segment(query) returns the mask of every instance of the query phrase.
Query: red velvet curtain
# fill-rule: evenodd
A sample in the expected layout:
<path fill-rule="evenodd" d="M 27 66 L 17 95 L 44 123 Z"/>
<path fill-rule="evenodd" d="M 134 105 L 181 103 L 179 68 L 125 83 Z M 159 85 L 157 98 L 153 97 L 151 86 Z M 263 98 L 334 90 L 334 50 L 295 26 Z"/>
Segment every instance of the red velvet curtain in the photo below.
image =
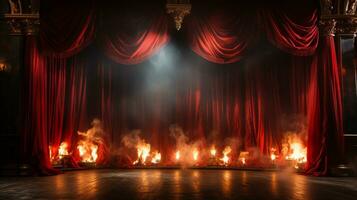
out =
<path fill-rule="evenodd" d="M 190 45 L 193 51 L 209 61 L 216 63 L 233 63 L 243 59 L 243 54 L 247 48 L 257 37 L 257 32 L 254 26 L 254 16 L 250 16 L 238 15 L 232 11 L 228 13 L 224 10 L 219 10 L 208 13 L 192 15 L 186 21 L 185 27 L 189 40 Z M 241 11 L 235 11 L 239 13 Z"/>
<path fill-rule="evenodd" d="M 111 19 L 118 25 L 113 27 L 114 22 L 105 25 L 98 39 L 98 43 L 100 47 L 107 56 L 118 63 L 123 64 L 131 65 L 140 63 L 146 60 L 154 54 L 169 41 L 168 28 L 168 22 L 166 16 L 161 14 L 152 18 L 144 18 L 148 16 L 139 16 L 138 20 L 134 17 L 128 17 L 124 18 L 120 15 L 117 17 Z M 138 21 L 144 21 L 144 25 L 133 28 L 124 25 L 131 26 Z M 133 23 L 131 25 L 128 21 Z"/>
<path fill-rule="evenodd" d="M 317 25 L 317 12 L 315 11 L 310 14 L 302 24 L 298 23 L 294 21 L 294 19 L 288 17 L 287 14 L 283 13 L 280 11 L 264 10 L 260 10 L 259 16 L 259 20 L 264 29 L 270 42 L 277 46 L 279 48 L 293 55 L 304 56 L 308 55 L 312 55 L 315 51 L 317 47 L 318 43 L 319 33 Z"/>
<path fill-rule="evenodd" d="M 87 67 L 89 67 L 87 62 L 82 55 L 78 55 L 68 60 L 66 70 L 67 77 L 66 98 L 66 105 L 63 128 L 63 137 L 60 139 L 68 144 L 68 148 L 71 152 L 75 152 L 73 157 L 75 161 L 79 161 L 79 156 L 76 150 L 76 144 L 78 140 L 77 131 L 84 131 L 88 129 L 89 123 L 87 117 Z M 73 162 L 74 166 L 77 165 Z"/>
<path fill-rule="evenodd" d="M 112 60 L 123 65 L 142 63 L 161 49 L 169 40 L 167 17 L 160 12 L 145 12 L 131 13 L 122 8 L 120 14 L 116 13 L 117 6 L 109 12 L 99 13 L 94 0 L 89 3 L 71 3 L 66 1 L 59 4 L 45 2 L 41 15 L 41 29 L 37 46 L 35 38 L 28 38 L 26 45 L 26 90 L 28 98 L 23 138 L 24 153 L 35 160 L 34 164 L 45 174 L 51 173 L 48 152 L 48 144 L 58 146 L 61 141 L 68 141 L 72 143 L 76 140 L 76 130 L 89 128 L 89 119 L 100 116 L 108 133 L 108 141 L 118 143 L 121 134 L 137 128 L 148 133 L 147 137 L 154 146 L 166 150 L 172 143 L 168 134 L 168 127 L 175 122 L 186 130 L 193 139 L 201 138 L 205 145 L 211 140 L 207 133 L 213 130 L 219 133 L 219 137 L 238 137 L 242 148 L 257 147 L 261 153 L 268 153 L 270 147 L 278 145 L 281 136 L 278 123 L 280 114 L 287 110 L 287 102 L 291 103 L 293 112 L 306 113 L 308 107 L 308 166 L 310 174 L 324 175 L 342 154 L 342 124 L 340 86 L 339 77 L 332 38 L 322 38 L 317 52 L 318 34 L 316 23 L 317 16 L 315 11 L 309 12 L 302 20 L 298 20 L 286 11 L 273 9 L 257 10 L 256 17 L 251 18 L 233 12 L 225 13 L 221 11 L 195 14 L 186 19 L 187 28 L 186 34 L 193 51 L 210 62 L 232 64 L 228 69 L 220 69 L 211 74 L 201 68 L 196 71 L 187 68 L 188 73 L 181 79 L 175 79 L 176 74 L 171 76 L 175 84 L 163 87 L 159 81 L 143 82 L 145 75 L 154 72 L 146 71 L 144 67 L 131 69 L 109 62 L 104 62 L 98 51 L 84 49 L 96 39 L 96 47 Z M 257 40 L 263 40 L 265 32 L 269 41 L 280 49 L 295 56 L 280 63 L 280 57 L 269 60 L 270 53 L 263 55 L 248 51 L 251 47 L 262 51 Z M 314 55 L 310 71 L 299 67 L 310 64 L 311 59 L 308 55 Z M 157 82 L 147 92 L 139 85 L 150 85 Z M 279 79 L 286 80 L 291 90 L 287 90 Z M 242 65 L 234 63 L 240 60 L 244 54 L 246 59 Z M 185 65 L 209 65 L 201 61 Z M 286 69 L 292 79 L 287 79 L 282 74 Z M 92 83 L 87 82 L 93 74 L 98 75 Z M 68 14 L 61 12 L 65 6 Z M 95 38 L 95 29 L 100 30 Z M 92 74 L 86 71 L 95 68 Z M 171 108 L 173 101 L 176 108 Z M 85 56 L 80 58 L 79 52 Z M 307 74 L 312 75 L 307 80 Z M 95 55 L 88 53 L 94 51 Z"/>
<path fill-rule="evenodd" d="M 43 106 L 47 106 L 46 110 L 47 116 L 46 123 L 48 127 L 46 131 L 47 132 L 49 145 L 53 146 L 52 151 L 52 155 L 56 157 L 58 148 L 62 140 L 63 128 L 65 107 L 66 89 L 66 60 L 61 58 L 56 58 L 39 56 L 43 61 L 44 66 L 47 68 L 47 72 L 43 72 L 47 74 L 47 86 L 42 86 L 47 88 L 47 100 Z"/>
<path fill-rule="evenodd" d="M 78 53 L 86 47 L 93 41 L 95 33 L 97 13 L 95 0 L 83 0 L 76 1 L 66 0 L 64 1 L 41 1 L 41 11 L 40 13 L 41 17 L 40 24 L 39 41 L 42 54 L 54 54 L 55 56 L 66 57 L 72 56 L 77 53 Z"/>
<path fill-rule="evenodd" d="M 329 167 L 335 166 L 343 160 L 343 138 L 342 107 L 340 77 L 334 44 L 334 38 L 331 36 L 325 36 L 321 38 L 318 52 L 314 57 L 314 61 L 311 67 L 311 79 L 309 95 L 309 105 L 308 120 L 309 124 L 308 137 L 308 168 L 307 173 L 314 175 L 327 175 L 329 172 Z"/>
<path fill-rule="evenodd" d="M 265 33 L 269 41 L 280 49 L 293 55 L 302 56 L 312 55 L 317 48 L 319 35 L 317 24 L 317 12 L 313 10 L 305 16 L 303 22 L 298 21 L 294 18 L 290 17 L 283 11 L 270 8 L 251 11 L 256 12 L 256 16 L 226 12 L 221 10 L 204 14 L 193 15 L 188 20 L 187 27 L 189 42 L 192 49 L 196 53 L 209 61 L 222 64 L 227 63 L 234 63 L 241 59 L 248 46 L 253 45 L 253 41 L 259 40 L 259 35 Z"/>
<path fill-rule="evenodd" d="M 35 167 L 36 173 L 47 175 L 59 173 L 52 168 L 49 157 L 49 143 L 48 141 L 50 136 L 48 132 L 50 125 L 53 131 L 58 124 L 49 118 L 57 118 L 58 115 L 49 116 L 48 110 L 49 106 L 48 102 L 49 88 L 56 90 L 61 88 L 61 86 L 57 87 L 51 87 L 53 86 L 49 80 L 48 68 L 45 64 L 44 58 L 40 54 L 38 50 L 36 38 L 32 37 L 27 37 L 26 42 L 26 46 L 25 61 L 26 65 L 25 82 L 25 95 L 28 99 L 24 100 L 25 105 L 24 117 L 25 115 L 23 130 L 22 128 L 23 135 L 22 139 L 23 147 L 23 161 L 29 163 Z M 52 103 L 56 103 L 53 108 L 57 110 L 55 105 L 59 105 L 58 109 L 61 109 L 62 101 L 63 96 L 59 96 L 59 100 Z M 57 80 L 62 80 L 61 74 L 57 78 Z M 58 73 L 54 73 L 55 77 Z"/>

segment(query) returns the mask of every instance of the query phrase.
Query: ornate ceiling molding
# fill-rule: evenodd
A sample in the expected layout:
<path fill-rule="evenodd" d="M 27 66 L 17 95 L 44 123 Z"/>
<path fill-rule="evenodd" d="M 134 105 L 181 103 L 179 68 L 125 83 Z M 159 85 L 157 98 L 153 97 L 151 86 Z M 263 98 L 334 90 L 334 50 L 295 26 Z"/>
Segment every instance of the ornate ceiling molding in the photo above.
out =
<path fill-rule="evenodd" d="M 320 33 L 323 35 L 330 35 L 335 36 L 333 35 L 351 36 L 356 37 L 357 33 L 357 17 L 356 12 L 357 4 L 357 0 L 320 0 L 320 19 L 319 23 Z"/>
<path fill-rule="evenodd" d="M 8 25 L 9 29 L 8 28 L 9 35 L 36 35 L 38 32 L 40 22 L 39 17 L 38 9 L 34 6 L 33 6 L 29 0 L 27 4 L 25 4 L 20 0 L 8 0 L 9 9 L 9 13 L 4 14 L 0 16 L 0 20 L 1 20 L 5 21 Z"/>
<path fill-rule="evenodd" d="M 190 14 L 191 10 L 191 5 L 189 0 L 168 0 L 166 5 L 166 9 L 167 13 L 171 15 L 174 19 L 175 25 L 177 30 L 179 30 L 181 29 L 184 18 L 186 15 Z"/>

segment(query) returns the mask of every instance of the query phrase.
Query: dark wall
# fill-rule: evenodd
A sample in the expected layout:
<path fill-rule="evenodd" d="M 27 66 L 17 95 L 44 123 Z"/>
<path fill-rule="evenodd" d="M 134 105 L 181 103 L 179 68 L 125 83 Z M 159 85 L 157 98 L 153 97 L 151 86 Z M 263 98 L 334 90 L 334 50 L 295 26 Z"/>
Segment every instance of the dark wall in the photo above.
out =
<path fill-rule="evenodd" d="M 6 71 L 0 72 L 0 151 L 5 158 L 0 160 L 0 162 L 13 163 L 18 160 L 19 138 L 19 123 L 20 117 L 19 113 L 20 105 L 20 86 L 21 74 L 23 67 L 22 44 L 23 38 L 19 36 L 8 36 L 7 31 L 7 24 L 3 22 L 0 22 L 0 61 L 5 62 L 8 66 Z M 0 15 L 8 11 L 8 4 L 7 0 L 0 0 Z"/>

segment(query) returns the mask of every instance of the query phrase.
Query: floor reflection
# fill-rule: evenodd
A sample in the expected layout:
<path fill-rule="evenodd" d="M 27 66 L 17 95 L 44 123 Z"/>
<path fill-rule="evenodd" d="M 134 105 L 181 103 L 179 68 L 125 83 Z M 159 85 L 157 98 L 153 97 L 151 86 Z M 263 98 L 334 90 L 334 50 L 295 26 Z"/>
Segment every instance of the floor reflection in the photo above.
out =
<path fill-rule="evenodd" d="M 181 170 L 175 170 L 173 178 L 174 181 L 173 186 L 173 192 L 175 199 L 180 199 L 180 193 L 182 193 L 182 186 L 181 179 L 182 181 L 181 174 Z"/>
<path fill-rule="evenodd" d="M 249 190 L 248 185 L 248 181 L 247 172 L 245 171 L 243 171 L 241 175 L 242 177 L 242 189 L 244 193 L 248 193 Z"/>
<path fill-rule="evenodd" d="M 293 176 L 292 177 L 293 186 L 292 189 L 292 195 L 294 200 L 308 200 L 310 199 L 309 196 L 307 189 L 306 177 L 305 176 L 295 175 Z"/>
<path fill-rule="evenodd" d="M 193 172 L 192 170 L 192 175 L 191 179 L 192 183 L 192 189 L 193 193 L 197 194 L 198 193 L 200 192 L 200 171 L 198 170 L 194 170 Z"/>
<path fill-rule="evenodd" d="M 277 188 L 277 184 L 278 186 L 277 181 L 277 177 L 276 172 L 273 172 L 271 175 L 271 190 L 274 196 L 277 196 L 278 195 Z"/>
<path fill-rule="evenodd" d="M 227 198 L 229 198 L 231 194 L 232 180 L 232 172 L 227 170 L 223 172 L 221 181 L 222 183 L 222 187 L 223 195 Z"/>
<path fill-rule="evenodd" d="M 0 199 L 66 199 L 70 200 L 75 199 L 126 199 L 130 200 L 139 199 L 202 199 L 206 200 L 213 199 L 281 199 L 302 200 L 325 199 L 335 199 L 354 200 L 357 195 L 357 182 L 352 180 L 347 180 L 335 178 L 326 179 L 299 175 L 293 173 L 281 172 L 248 171 L 228 170 L 193 170 L 187 169 L 185 170 L 104 170 L 82 171 L 69 172 L 61 175 L 50 177 L 31 178 L 18 180 L 17 179 L 0 181 Z"/>
<path fill-rule="evenodd" d="M 92 171 L 88 173 L 81 173 L 76 176 L 76 180 L 75 184 L 76 188 L 77 196 L 84 196 L 87 198 L 95 198 L 99 191 L 98 190 L 98 186 L 99 182 L 98 178 L 99 174 L 94 171 Z M 66 183 L 69 183 L 68 179 L 67 181 L 66 179 Z M 72 187 L 72 186 L 73 185 L 69 186 Z"/>
<path fill-rule="evenodd" d="M 144 193 L 149 192 L 150 187 L 148 178 L 148 171 L 144 171 L 146 170 L 142 171 L 141 170 L 140 177 L 140 181 L 138 187 L 138 192 L 140 193 Z"/>

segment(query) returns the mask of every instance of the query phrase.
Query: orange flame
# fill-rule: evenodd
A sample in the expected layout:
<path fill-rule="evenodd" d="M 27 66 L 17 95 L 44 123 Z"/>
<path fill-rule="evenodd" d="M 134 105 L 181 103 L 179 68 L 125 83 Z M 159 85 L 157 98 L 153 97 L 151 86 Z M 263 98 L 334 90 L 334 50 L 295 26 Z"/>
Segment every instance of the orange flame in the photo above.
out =
<path fill-rule="evenodd" d="M 161 160 L 161 154 L 160 153 L 156 151 L 154 154 L 154 155 L 151 161 L 153 164 L 156 164 L 160 162 Z"/>
<path fill-rule="evenodd" d="M 96 162 L 96 161 L 98 157 L 98 153 L 97 155 L 98 149 L 98 145 L 93 144 L 93 143 L 88 141 L 80 140 L 77 146 L 77 148 L 79 152 L 80 157 L 82 162 L 86 162 L 91 163 Z"/>
<path fill-rule="evenodd" d="M 67 148 L 68 148 L 68 144 L 66 142 L 62 142 L 59 147 L 58 152 L 59 159 L 62 159 L 64 156 L 69 155 Z"/>
<path fill-rule="evenodd" d="M 226 165 L 229 163 L 229 159 L 230 159 L 228 156 L 228 154 L 230 154 L 232 150 L 230 146 L 226 146 L 222 153 L 223 153 L 223 157 L 219 160 L 223 161 L 223 164 Z"/>
<path fill-rule="evenodd" d="M 193 152 L 192 156 L 193 154 L 193 160 L 196 161 L 198 160 L 198 157 L 199 153 L 197 149 L 194 149 Z"/>
<path fill-rule="evenodd" d="M 270 159 L 271 157 L 272 162 L 273 161 L 276 159 L 276 155 L 275 154 L 271 154 Z"/>
<path fill-rule="evenodd" d="M 175 158 L 177 161 L 180 160 L 180 151 L 176 151 L 175 156 Z"/>
<path fill-rule="evenodd" d="M 49 145 L 49 153 L 50 161 L 53 162 L 54 158 L 52 154 L 52 147 L 53 146 Z"/>
<path fill-rule="evenodd" d="M 210 148 L 210 153 L 212 157 L 215 157 L 216 156 L 216 152 L 217 152 L 215 148 L 215 146 L 212 146 L 211 150 Z"/>
<path fill-rule="evenodd" d="M 246 163 L 246 158 L 242 157 L 244 158 L 241 158 L 241 161 L 244 166 Z"/>
<path fill-rule="evenodd" d="M 240 151 L 239 160 L 244 166 L 246 164 L 246 160 L 249 155 L 249 152 L 242 151 L 241 153 Z"/>
<path fill-rule="evenodd" d="M 276 154 L 276 148 L 271 148 L 271 149 L 270 153 L 271 151 L 270 159 L 273 161 L 275 161 L 277 156 L 276 156 L 275 152 Z"/>
<path fill-rule="evenodd" d="M 145 165 L 145 163 L 147 159 L 147 157 L 150 155 L 151 145 L 147 143 L 146 144 L 144 140 L 143 140 L 141 141 L 140 141 L 136 148 L 137 148 L 137 156 L 138 156 L 137 160 L 133 162 L 134 165 L 139 163 Z"/>
<path fill-rule="evenodd" d="M 295 168 L 299 168 L 300 165 L 304 165 L 307 161 L 307 149 L 304 145 L 304 144 L 302 140 L 302 136 L 297 134 L 289 134 L 291 135 L 287 135 L 284 139 L 285 143 L 282 143 L 282 154 L 285 158 L 287 160 L 291 161 Z"/>
<path fill-rule="evenodd" d="M 291 153 L 285 158 L 288 160 L 294 160 L 298 163 L 305 163 L 307 160 L 307 148 L 302 145 L 301 143 L 295 142 L 291 144 L 290 145 L 290 149 Z"/>

